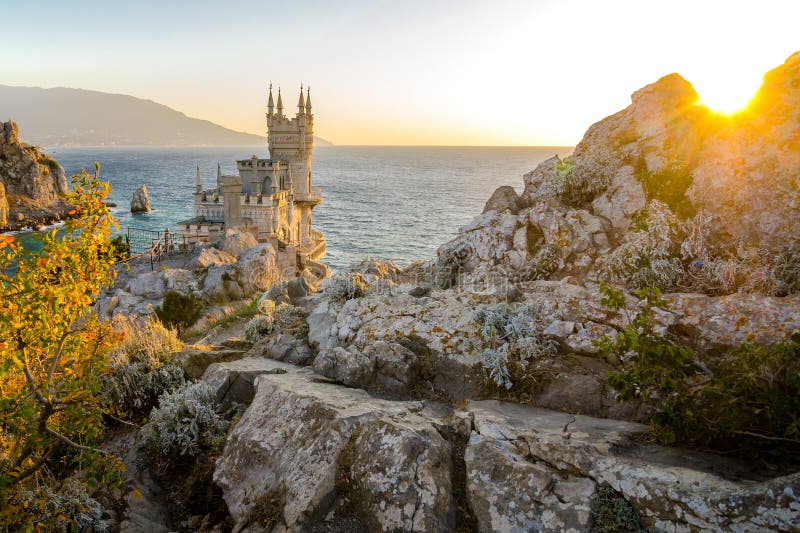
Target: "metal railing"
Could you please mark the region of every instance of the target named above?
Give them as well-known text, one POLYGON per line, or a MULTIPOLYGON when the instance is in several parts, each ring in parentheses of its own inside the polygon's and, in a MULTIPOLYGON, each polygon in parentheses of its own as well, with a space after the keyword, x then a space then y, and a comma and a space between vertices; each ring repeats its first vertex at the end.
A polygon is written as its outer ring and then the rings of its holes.
POLYGON ((122 238, 129 247, 130 260, 148 256, 152 271, 156 263, 160 263, 163 258, 176 251, 188 253, 191 247, 191 243, 185 235, 179 235, 167 228, 163 231, 158 231, 129 227, 122 227, 121 232, 122 238))

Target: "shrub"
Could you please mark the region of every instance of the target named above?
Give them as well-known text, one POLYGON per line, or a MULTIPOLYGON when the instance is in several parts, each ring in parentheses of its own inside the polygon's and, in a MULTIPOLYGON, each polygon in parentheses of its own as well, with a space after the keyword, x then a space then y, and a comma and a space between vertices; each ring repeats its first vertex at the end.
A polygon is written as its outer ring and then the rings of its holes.
MULTIPOLYGON (((800 335, 795 334, 785 342, 771 347, 744 345, 710 361, 702 362, 692 350, 679 345, 672 339, 657 332, 653 309, 664 305, 657 289, 649 288, 635 292, 639 299, 638 309, 615 339, 604 337, 595 342, 603 355, 615 355, 621 361, 622 371, 609 373, 609 383, 617 392, 620 400, 638 398, 655 400, 658 407, 650 420, 654 436, 661 444, 691 446, 722 451, 751 459, 766 459, 795 464, 800 456, 800 335)), ((602 285, 603 304, 613 310, 627 312, 621 291, 602 285)))
POLYGON ((123 239, 121 235, 118 235, 111 239, 112 252, 112 256, 115 262, 127 261, 130 257, 130 245, 128 241, 123 239))
POLYGON ((177 335, 176 330, 166 327, 158 320, 151 316, 141 319, 116 314, 112 321, 113 329, 120 334, 122 338, 113 348, 110 355, 110 362, 112 366, 117 366, 139 362, 145 363, 152 367, 171 361, 174 354, 183 349, 183 344, 177 335))
POLYGON ((59 465, 59 475, 68 476, 78 468, 85 477, 110 480, 105 474, 119 465, 116 459, 96 448, 102 441, 104 431, 100 390, 100 377, 106 365, 106 355, 116 336, 107 324, 101 323, 89 307, 101 289, 110 285, 115 277, 109 259, 111 229, 116 225, 104 201, 111 187, 99 180, 99 165, 93 177, 84 171, 73 177, 72 193, 68 197, 74 216, 60 230, 42 234, 39 239, 42 246, 39 250, 25 249, 12 237, 0 235, 0 399, 0 519, 9 530, 27 529, 34 504, 22 509, 5 504, 17 494, 34 486, 32 480, 41 478, 41 471, 54 465, 57 459, 68 459, 59 465))
POLYGON ((448 243, 438 249, 436 262, 431 266, 432 282, 435 286, 441 289, 447 289, 453 287, 458 284, 462 270, 472 252, 471 246, 467 244, 461 243, 456 244, 448 243))
POLYGON ((351 299, 363 297, 369 289, 370 285, 361 273, 354 272, 337 274, 329 279, 325 287, 325 292, 332 301, 343 302, 351 299))
POLYGON ((608 483, 604 482, 598 485, 591 501, 591 511, 592 521, 591 532, 596 533, 614 533, 618 532, 641 533, 652 531, 642 525, 639 516, 635 509, 620 493, 615 491, 608 483))
POLYGON ((613 251, 605 260, 601 268, 601 274, 610 281, 616 283, 624 283, 634 288, 657 287, 663 290, 673 289, 683 281, 685 274, 683 264, 679 256, 681 230, 679 222, 666 204, 654 200, 649 203, 646 209, 633 214, 631 227, 622 244, 613 251))
POLYGON ((584 208, 607 189, 611 181, 610 171, 612 167, 613 158, 610 154, 602 153, 592 158, 584 158, 577 162, 570 157, 564 159, 558 158, 554 164, 554 171, 549 186, 562 203, 572 208, 584 208))
POLYGON ((555 354, 557 350, 557 343, 538 332, 542 325, 541 318, 543 313, 540 306, 533 304, 514 306, 507 304, 500 304, 493 306, 485 306, 478 309, 475 314, 475 319, 478 325, 478 332, 486 346, 481 355, 481 362, 488 378, 496 388, 509 390, 513 387, 530 392, 542 386, 546 376, 535 372, 538 359, 555 354))
POLYGON ((645 196, 649 200, 657 200, 669 206, 673 212, 683 219, 694 215, 694 208, 686 196, 686 192, 693 182, 693 178, 691 172, 685 163, 678 161, 671 162, 662 169, 656 172, 649 171, 644 157, 640 156, 634 166, 634 173, 636 178, 642 185, 645 196))
POLYGON ((30 490, 22 491, 5 502, 6 508, 0 512, 0 531, 47 531, 63 533, 69 533, 73 531, 90 531, 99 533, 113 530, 113 521, 103 519, 103 509, 100 503, 90 496, 85 485, 76 479, 70 477, 56 489, 55 483, 40 485, 30 490), (26 510, 30 522, 23 525, 19 523, 7 528, 3 521, 3 515, 11 506, 26 510))
POLYGON ((108 409, 121 418, 137 418, 147 413, 157 402, 158 397, 162 394, 173 390, 184 383, 184 373, 181 367, 171 362, 175 353, 181 350, 183 346, 174 329, 169 329, 152 316, 142 319, 117 315, 112 322, 114 329, 121 334, 122 340, 112 351, 109 358, 109 369, 102 379, 104 401, 108 409))
POLYGON ((147 443, 154 447, 157 451, 165 456, 196 456, 202 449, 211 447, 229 428, 229 423, 215 409, 216 400, 214 390, 206 382, 186 383, 176 391, 163 395, 159 400, 159 406, 152 410, 148 424, 144 428, 144 436, 147 443))
POLYGON ((776 259, 772 270, 776 285, 775 292, 779 295, 786 295, 800 291, 800 245, 794 243, 779 253, 776 259))
POLYGON ((202 304, 198 298, 192 293, 184 294, 174 291, 166 291, 162 305, 156 308, 155 312, 158 318, 165 324, 169 326, 174 326, 178 329, 179 333, 192 325, 200 318, 202 311, 202 304))
POLYGON ((308 326, 306 320, 307 314, 302 308, 292 305, 286 304, 282 304, 275 309, 273 317, 275 328, 283 332, 294 335, 302 336, 308 334, 308 326))
POLYGON ((103 390, 109 409, 119 416, 126 418, 136 418, 146 413, 155 405, 161 395, 174 390, 184 384, 185 378, 183 368, 176 364, 170 363, 151 366, 144 362, 136 362, 129 364, 115 366, 110 369, 109 374, 103 378, 103 390))
POLYGON ((268 315, 256 315, 245 325, 244 332, 245 338, 252 343, 258 342, 274 331, 274 322, 272 316, 268 315))

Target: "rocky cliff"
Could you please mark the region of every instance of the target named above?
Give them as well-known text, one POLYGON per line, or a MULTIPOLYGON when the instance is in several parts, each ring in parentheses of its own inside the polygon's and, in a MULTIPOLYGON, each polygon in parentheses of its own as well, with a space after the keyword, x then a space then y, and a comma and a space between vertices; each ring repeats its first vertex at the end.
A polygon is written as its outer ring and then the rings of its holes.
MULTIPOLYGON (((221 412, 242 411, 214 466, 213 477, 237 531, 724 531, 791 531, 800 523, 800 473, 693 450, 660 447, 649 440, 646 424, 658 403, 641 395, 621 402, 607 375, 624 368, 631 354, 609 355, 598 350, 598 338, 614 339, 630 324, 638 304, 632 289, 656 286, 665 293, 652 315, 652 330, 692 349, 698 368, 709 367, 743 344, 776 345, 800 330, 800 258, 798 241, 800 53, 767 75, 763 87, 747 111, 732 117, 718 116, 699 104, 690 84, 673 74, 633 94, 631 106, 591 127, 570 158, 548 160, 525 176, 522 196, 507 186, 494 193, 479 216, 439 249, 436 259, 402 268, 368 259, 331 278, 316 295, 281 284, 260 296, 257 315, 243 326, 222 325, 177 358, 188 375, 209 384, 221 412), (600 281, 615 283, 631 312, 610 309, 600 281)), ((202 284, 205 297, 232 293, 233 266, 209 262, 202 284)), ((172 273, 141 276, 167 286, 172 273)), ((121 291, 115 314, 148 307, 124 305, 121 291)), ((138 280, 126 280, 129 294, 143 293, 138 280)), ((207 260, 223 252, 203 250, 207 260)))
POLYGON ((0 124, 0 230, 18 229, 24 227, 34 227, 60 219, 69 210, 62 198, 68 191, 64 170, 57 162, 37 147, 25 144, 20 140, 18 126, 14 121, 0 124))
POLYGON ((592 280, 607 279, 630 286, 655 285, 665 290, 686 290, 716 294, 744 291, 784 295, 800 289, 797 266, 800 223, 800 121, 797 103, 800 99, 800 53, 795 53, 781 66, 766 74, 762 87, 746 110, 734 116, 719 116, 698 103, 698 96, 689 83, 674 73, 634 93, 629 107, 591 126, 571 157, 550 159, 525 176, 523 197, 497 205, 460 232, 460 236, 439 251, 440 271, 502 272, 517 280, 575 278, 592 280))

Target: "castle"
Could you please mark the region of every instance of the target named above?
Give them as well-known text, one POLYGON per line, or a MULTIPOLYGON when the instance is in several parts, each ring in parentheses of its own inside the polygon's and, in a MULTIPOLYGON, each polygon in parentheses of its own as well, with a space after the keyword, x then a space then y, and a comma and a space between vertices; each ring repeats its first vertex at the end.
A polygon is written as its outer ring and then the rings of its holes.
POLYGON ((312 209, 322 201, 321 189, 312 187, 313 114, 309 87, 304 94, 301 86, 297 112, 294 118, 286 118, 280 88, 278 89, 277 106, 274 105, 272 89, 270 84, 266 114, 269 158, 263 159, 255 156, 237 161, 238 175, 222 175, 218 164, 215 188, 204 190, 198 165, 196 172, 193 218, 179 223, 179 231, 185 242, 198 243, 214 242, 222 236, 226 228, 244 227, 255 235, 259 242, 271 242, 282 257, 316 261, 325 255, 325 240, 322 234, 312 230, 312 209))

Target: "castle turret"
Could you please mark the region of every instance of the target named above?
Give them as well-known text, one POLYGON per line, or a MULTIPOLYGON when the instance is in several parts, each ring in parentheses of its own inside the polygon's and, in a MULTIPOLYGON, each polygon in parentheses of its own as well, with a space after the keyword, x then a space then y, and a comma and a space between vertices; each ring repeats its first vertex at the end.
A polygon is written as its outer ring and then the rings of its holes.
POLYGON ((298 105, 298 115, 304 115, 305 113, 305 104, 302 83, 301 85, 299 98, 298 105))
POLYGON ((277 111, 277 115, 280 117, 284 116, 283 115, 283 105, 280 86, 278 92, 277 111))
POLYGON ((200 172, 199 167, 197 164, 196 169, 196 178, 195 183, 196 193, 201 193, 202 191, 202 184, 200 172))
POLYGON ((312 108, 310 94, 310 86, 307 87, 306 106, 306 114, 311 116, 312 112, 312 108))
POLYGON ((272 91, 272 85, 270 82, 269 89, 267 108, 267 117, 269 118, 273 115, 274 111, 274 107, 272 91))

